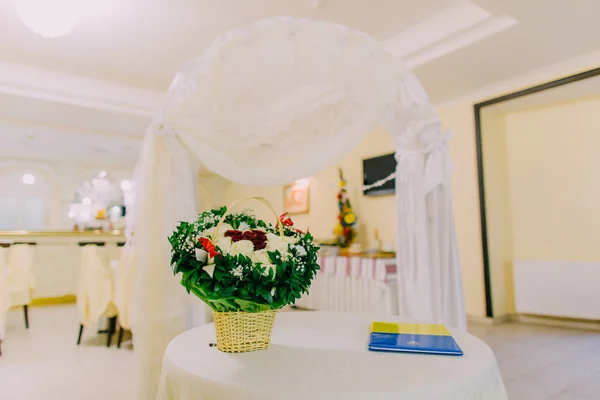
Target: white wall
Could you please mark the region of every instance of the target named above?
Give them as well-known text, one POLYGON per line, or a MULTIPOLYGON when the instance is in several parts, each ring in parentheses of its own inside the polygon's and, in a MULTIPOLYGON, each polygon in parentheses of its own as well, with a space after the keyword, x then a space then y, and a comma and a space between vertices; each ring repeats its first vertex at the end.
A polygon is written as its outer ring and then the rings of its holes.
MULTIPOLYGON (((350 189, 359 189, 363 183, 362 159, 395 152, 392 136, 388 132, 381 130, 374 130, 367 135, 359 145, 336 165, 326 169, 309 178, 310 182, 310 212, 306 214, 296 215, 292 217, 297 226, 303 229, 310 228, 311 233, 318 239, 329 239, 333 237, 333 229, 337 221, 338 204, 336 195, 339 189, 339 177, 337 166, 341 167, 350 189)), ((349 190, 350 200, 359 220, 358 235, 358 241, 365 247, 375 246, 374 235, 375 228, 379 231, 379 235, 384 245, 395 247, 396 229, 396 214, 395 199, 393 195, 376 197, 364 196, 361 190, 349 190)), ((263 196, 273 204, 276 210, 283 212, 283 186, 261 187, 245 186, 231 183, 225 192, 226 204, 252 196, 263 196)), ((251 207, 255 207, 258 215, 272 220, 273 216, 260 204, 254 203, 251 207)))
POLYGON ((593 98, 510 114, 506 115, 506 134, 508 150, 508 166, 513 224, 514 258, 520 260, 600 262, 600 181, 598 177, 600 145, 600 98, 593 98))

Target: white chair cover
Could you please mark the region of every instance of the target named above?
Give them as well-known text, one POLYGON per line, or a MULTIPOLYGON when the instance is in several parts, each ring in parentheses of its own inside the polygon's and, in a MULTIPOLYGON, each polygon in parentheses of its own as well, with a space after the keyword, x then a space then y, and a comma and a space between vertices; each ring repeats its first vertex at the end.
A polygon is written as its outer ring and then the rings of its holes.
POLYGON ((23 306, 31 304, 32 293, 34 286, 34 277, 32 272, 33 258, 33 253, 30 246, 25 244, 11 245, 8 250, 7 265, 9 271, 8 278, 8 284, 10 292, 10 301, 11 307, 23 306))
POLYGON ((120 326, 124 329, 129 330, 131 329, 131 317, 132 307, 131 303, 132 299, 134 280, 134 268, 135 264, 133 258, 133 253, 130 248, 124 248, 123 247, 114 278, 114 303, 118 312, 118 318, 120 326))
POLYGON ((113 287, 112 282, 111 271, 101 260, 98 253, 96 245, 87 245, 81 248, 82 261, 77 291, 77 306, 80 318, 80 323, 85 327, 90 327, 95 323, 103 316, 111 317, 116 315, 116 311, 112 305, 112 293, 113 287))
POLYGON ((7 276, 7 272, 8 272, 6 263, 7 253, 7 248, 0 248, 0 340, 4 339, 5 335, 6 325, 6 314, 10 306, 10 294, 8 284, 7 276))

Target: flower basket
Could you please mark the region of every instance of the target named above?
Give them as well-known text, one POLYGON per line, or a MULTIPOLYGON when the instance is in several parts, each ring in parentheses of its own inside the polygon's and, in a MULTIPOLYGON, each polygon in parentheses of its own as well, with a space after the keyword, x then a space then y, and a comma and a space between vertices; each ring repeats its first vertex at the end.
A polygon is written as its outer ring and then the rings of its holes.
POLYGON ((295 228, 292 221, 285 215, 278 217, 272 206, 263 198, 256 197, 234 203, 230 208, 225 207, 200 214, 195 221, 181 223, 169 239, 172 247, 172 267, 175 274, 181 273, 181 285, 205 302, 212 310, 217 336, 217 349, 226 352, 245 352, 269 348, 272 328, 277 310, 288 304, 293 304, 302 294, 307 293, 311 282, 319 268, 317 261, 318 247, 314 245, 312 236, 295 228), (250 209, 235 213, 233 209, 243 202, 253 199, 266 204, 275 216, 276 224, 272 225, 256 218, 250 209))
POLYGON ((270 346, 272 329, 276 314, 276 310, 272 310, 259 312, 218 312, 213 310, 212 312, 216 331, 217 341, 217 347, 220 351, 232 353, 246 352, 265 349, 270 346))

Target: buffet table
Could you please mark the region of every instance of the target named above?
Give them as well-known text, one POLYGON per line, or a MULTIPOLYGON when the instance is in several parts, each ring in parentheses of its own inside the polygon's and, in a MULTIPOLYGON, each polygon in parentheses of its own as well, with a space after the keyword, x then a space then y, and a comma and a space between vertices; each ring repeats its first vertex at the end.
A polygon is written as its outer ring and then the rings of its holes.
MULTIPOLYGON (((276 318, 271 347, 267 350, 238 354, 223 353, 208 345, 216 341, 213 323, 182 333, 172 341, 165 352, 158 399, 163 400, 301 400, 390 400, 394 399, 429 400, 468 400, 472 399, 503 400, 507 397, 495 358, 491 350, 481 341, 465 332, 452 330, 453 336, 464 352, 463 357, 394 353, 368 352, 367 346, 370 321, 377 317, 345 313, 301 312, 281 312, 276 318)), ((398 318, 383 316, 384 320, 393 320, 398 318)))
POLYGON ((25 243, 31 245, 31 251, 33 259, 32 269, 35 283, 33 294, 34 302, 40 303, 58 301, 65 299, 73 300, 77 290, 77 280, 81 264, 81 246, 88 244, 98 244, 98 253, 106 265, 110 265, 110 262, 119 258, 119 247, 125 244, 125 238, 121 231, 107 232, 91 231, 87 232, 51 231, 36 232, 26 231, 5 231, 0 233, 0 245, 4 247, 19 243, 25 243))
POLYGON ((397 292, 397 270, 395 257, 376 255, 367 256, 358 254, 356 255, 328 255, 319 257, 319 264, 321 268, 311 286, 309 294, 296 301, 296 306, 303 309, 326 311, 368 312, 373 313, 398 315, 397 292))

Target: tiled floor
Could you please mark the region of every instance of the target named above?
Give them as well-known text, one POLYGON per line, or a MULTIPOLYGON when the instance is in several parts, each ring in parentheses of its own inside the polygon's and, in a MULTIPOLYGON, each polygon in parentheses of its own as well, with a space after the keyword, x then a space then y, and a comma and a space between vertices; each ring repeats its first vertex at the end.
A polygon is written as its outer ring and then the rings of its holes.
POLYGON ((600 400, 600 332, 577 330, 518 324, 514 323, 492 327, 470 326, 470 332, 481 338, 493 349, 498 361, 508 394, 510 400, 600 400))
MULTIPOLYGON (((8 337, 2 348, 4 353, 0 358, 0 400, 135 400, 133 384, 133 353, 128 345, 121 349, 105 347, 104 337, 96 337, 92 331, 85 337, 82 346, 75 346, 78 331, 77 314, 74 306, 55 306, 44 308, 34 308, 30 311, 31 327, 29 331, 24 330, 21 311, 14 311, 9 313, 8 337)), ((486 341, 495 352, 503 375, 510 400, 583 400, 600 399, 600 333, 594 332, 514 324, 493 327, 471 326, 471 332, 486 341)))

